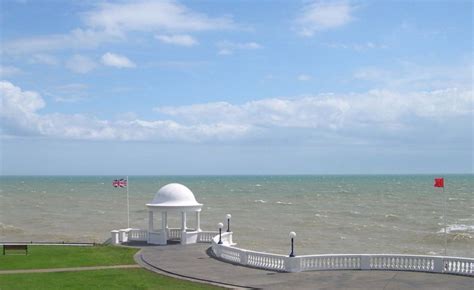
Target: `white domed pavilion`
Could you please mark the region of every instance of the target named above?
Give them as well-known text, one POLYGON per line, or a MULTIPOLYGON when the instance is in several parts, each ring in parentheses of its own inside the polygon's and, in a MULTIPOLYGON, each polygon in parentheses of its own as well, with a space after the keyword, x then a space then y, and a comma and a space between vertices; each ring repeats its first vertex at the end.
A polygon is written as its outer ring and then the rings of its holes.
POLYGON ((192 191, 184 185, 176 183, 172 183, 162 187, 156 194, 151 203, 147 204, 149 212, 148 235, 148 243, 153 244, 166 245, 169 238, 179 238, 182 244, 187 244, 196 243, 198 238, 198 233, 201 232, 200 223, 200 215, 202 204, 198 203, 192 191), (181 213, 181 228, 177 229, 170 229, 168 226, 168 213, 181 213), (196 225, 196 229, 188 229, 186 224, 187 218, 187 214, 195 213, 196 225), (154 219, 155 213, 161 213, 161 228, 157 230, 154 227, 154 219))

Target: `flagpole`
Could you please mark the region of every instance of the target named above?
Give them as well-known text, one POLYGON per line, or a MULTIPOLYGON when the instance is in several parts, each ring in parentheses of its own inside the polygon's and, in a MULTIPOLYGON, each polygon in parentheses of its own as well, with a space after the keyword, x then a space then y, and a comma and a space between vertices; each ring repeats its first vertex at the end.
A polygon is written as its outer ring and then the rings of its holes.
POLYGON ((130 228, 130 214, 129 197, 129 180, 128 175, 126 178, 127 182, 126 186, 127 194, 127 224, 128 226, 126 227, 130 228))
POLYGON ((444 246, 444 256, 447 256, 447 241, 448 243, 447 234, 447 221, 446 214, 447 200, 447 196, 445 193, 445 188, 443 183, 443 187, 444 205, 444 214, 443 212, 444 228, 445 237, 444 246))

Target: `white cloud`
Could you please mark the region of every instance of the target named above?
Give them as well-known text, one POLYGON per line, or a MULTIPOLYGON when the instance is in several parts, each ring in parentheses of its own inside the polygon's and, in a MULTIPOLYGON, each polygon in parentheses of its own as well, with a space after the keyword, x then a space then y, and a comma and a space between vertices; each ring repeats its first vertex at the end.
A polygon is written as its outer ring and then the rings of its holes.
POLYGON ((100 31, 77 28, 66 34, 47 35, 16 39, 14 40, 4 42, 2 49, 5 53, 12 55, 27 54, 39 53, 65 49, 72 49, 76 50, 85 49, 91 49, 96 48, 103 43, 123 39, 123 36, 119 35, 113 35, 100 31))
POLYGON ((352 15, 354 8, 348 1, 312 1, 303 8, 301 13, 296 20, 297 28, 299 33, 304 36, 312 36, 317 32, 323 31, 340 27, 346 25, 353 19, 352 15))
POLYGON ((237 26, 230 17, 211 17, 192 10, 174 1, 158 1, 141 0, 141 1, 109 3, 98 4, 95 8, 81 14, 84 27, 76 28, 68 33, 22 38, 2 42, 2 49, 5 53, 14 55, 35 53, 66 49, 72 49, 76 50, 97 48, 100 44, 127 40, 127 33, 134 31, 156 33, 170 33, 194 31, 201 31, 218 30, 235 28, 237 26))
POLYGON ((80 73, 83 74, 87 73, 91 71, 97 67, 97 65, 93 60, 88 57, 80 55, 75 55, 69 59, 66 63, 66 67, 72 71, 76 73, 80 73))
POLYGON ((399 63, 391 65, 390 69, 372 66, 364 67, 357 69, 353 74, 353 79, 360 81, 364 81, 374 87, 381 87, 393 90, 437 90, 451 87, 458 88, 471 88, 472 84, 472 64, 467 64, 447 66, 427 66, 419 65, 409 62, 403 61, 399 63))
POLYGON ((194 11, 174 1, 154 1, 144 0, 125 3, 106 3, 98 5, 96 9, 85 14, 84 20, 87 25, 95 29, 102 30, 115 34, 130 31, 200 31, 232 28, 235 25, 230 17, 220 17, 214 18, 194 11))
POLYGON ((233 124, 245 124, 251 127, 272 128, 270 127, 329 129, 345 129, 349 130, 360 126, 370 128, 381 127, 398 128, 402 125, 407 126, 413 126, 411 118, 424 118, 432 120, 462 116, 472 114, 473 110, 471 95, 471 90, 447 89, 425 92, 398 93, 394 91, 382 90, 372 90, 362 94, 345 94, 339 95, 329 94, 288 99, 266 99, 248 102, 241 105, 236 105, 223 102, 174 107, 159 107, 154 110, 172 117, 176 120, 187 123, 214 123, 221 122, 233 124))
POLYGON ((0 128, 5 136, 10 134, 14 135, 33 134, 37 131, 37 121, 38 117, 36 112, 45 106, 45 102, 38 93, 31 91, 24 91, 7 81, 0 81, 0 96, 1 100, 0 113, 0 118, 2 125, 0 128))
MULTIPOLYGON (((196 142, 208 140, 231 140, 245 135, 249 129, 246 125, 221 123, 209 124, 193 124, 189 125, 181 124, 171 120, 158 120, 150 121, 127 118, 115 121, 99 119, 93 116, 78 114, 62 114, 56 113, 40 114, 39 110, 45 107, 45 102, 37 92, 25 91, 9 82, 0 80, 0 94, 2 106, 0 108, 0 119, 2 123, 1 132, 3 136, 35 135, 70 139, 103 140, 177 140, 189 142, 196 142)), ((79 86, 71 85, 74 89, 79 86)))
POLYGON ((59 64, 59 60, 54 56, 49 54, 44 54, 38 53, 40 54, 35 54, 31 57, 30 61, 31 63, 40 64, 44 64, 54 66, 59 64))
POLYGON ((248 42, 238 43, 227 41, 222 41, 217 43, 218 50, 218 54, 221 55, 231 55, 236 50, 252 50, 259 49, 263 48, 263 46, 255 42, 248 42))
MULTIPOLYGON (((45 106, 45 102, 38 93, 23 90, 4 80, 0 85, 0 93, 2 104, 0 115, 2 123, 2 134, 11 136, 26 135, 36 135, 60 138, 106 140, 166 140, 190 142, 225 141, 259 138, 267 138, 271 139, 279 134, 290 134, 299 140, 307 140, 308 135, 318 133, 323 143, 328 136, 336 136, 338 140, 348 140, 355 137, 364 142, 383 140, 387 137, 414 138, 432 127, 439 131, 440 125, 448 124, 454 128, 459 127, 472 118, 473 110, 472 90, 449 89, 420 92, 401 93, 388 90, 372 90, 365 93, 351 94, 325 94, 292 98, 274 98, 251 101, 241 104, 233 104, 226 102, 219 102, 179 106, 160 107, 153 109, 163 117, 152 120, 143 120, 134 115, 113 120, 103 120, 93 116, 76 114, 40 113, 45 106)), ((423 142, 427 142, 426 135, 423 142)))
POLYGON ((71 83, 54 87, 53 89, 44 93, 45 95, 53 97, 56 102, 71 103, 79 102, 87 98, 87 91, 88 87, 86 84, 78 83, 71 83))
POLYGON ((187 46, 189 47, 198 44, 197 40, 192 37, 192 36, 184 34, 177 34, 175 35, 156 35, 155 38, 166 44, 172 44, 182 46, 187 46))
POLYGON ((362 52, 375 49, 384 49, 388 48, 388 45, 384 44, 380 44, 369 41, 368 41, 364 43, 327 43, 326 46, 331 48, 340 49, 348 49, 353 50, 358 52, 362 52))
POLYGON ((134 63, 129 59, 125 56, 108 52, 102 56, 101 60, 104 65, 109 66, 120 68, 132 68, 136 67, 135 63, 134 63))
POLYGON ((297 79, 300 81, 308 81, 312 79, 313 78, 309 75, 305 74, 301 74, 297 76, 297 79))
POLYGON ((12 66, 6 66, 0 65, 0 78, 4 78, 9 77, 22 73, 22 70, 16 67, 12 66))

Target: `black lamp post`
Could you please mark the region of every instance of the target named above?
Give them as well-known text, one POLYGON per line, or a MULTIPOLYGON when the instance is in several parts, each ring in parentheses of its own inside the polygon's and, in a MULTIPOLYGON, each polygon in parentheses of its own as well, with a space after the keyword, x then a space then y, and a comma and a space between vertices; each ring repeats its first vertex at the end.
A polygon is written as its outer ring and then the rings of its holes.
POLYGON ((291 239, 291 254, 290 252, 289 257, 295 257, 294 250, 294 238, 296 237, 296 233, 295 232, 291 232, 290 231, 289 236, 291 239))
POLYGON ((227 214, 226 216, 227 220, 227 232, 230 232, 230 224, 231 214, 227 214))
POLYGON ((223 226, 223 223, 218 223, 219 233, 219 239, 218 244, 223 244, 221 237, 222 230, 223 226))

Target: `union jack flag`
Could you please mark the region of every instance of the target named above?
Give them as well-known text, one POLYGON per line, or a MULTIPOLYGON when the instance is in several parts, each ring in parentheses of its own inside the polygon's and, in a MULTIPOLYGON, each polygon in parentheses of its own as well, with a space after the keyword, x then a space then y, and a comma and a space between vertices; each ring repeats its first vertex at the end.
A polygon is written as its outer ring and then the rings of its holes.
POLYGON ((113 181, 112 184, 115 187, 120 187, 122 188, 127 186, 127 180, 123 179, 117 179, 113 181))

